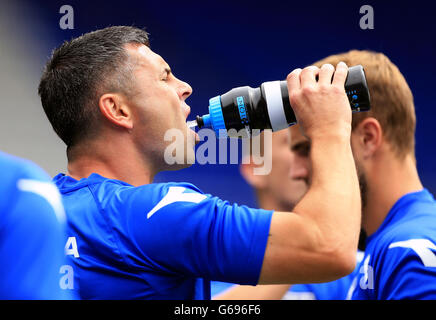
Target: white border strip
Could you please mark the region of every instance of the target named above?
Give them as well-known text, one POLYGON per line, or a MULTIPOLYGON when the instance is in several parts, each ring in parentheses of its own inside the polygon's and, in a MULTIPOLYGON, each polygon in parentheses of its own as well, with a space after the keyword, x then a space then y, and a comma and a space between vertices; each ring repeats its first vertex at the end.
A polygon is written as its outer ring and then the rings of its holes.
POLYGON ((268 113, 272 128, 273 131, 278 131, 287 128, 288 126, 284 109, 280 85, 280 81, 272 81, 263 83, 264 93, 265 91, 265 97, 267 105, 268 113))

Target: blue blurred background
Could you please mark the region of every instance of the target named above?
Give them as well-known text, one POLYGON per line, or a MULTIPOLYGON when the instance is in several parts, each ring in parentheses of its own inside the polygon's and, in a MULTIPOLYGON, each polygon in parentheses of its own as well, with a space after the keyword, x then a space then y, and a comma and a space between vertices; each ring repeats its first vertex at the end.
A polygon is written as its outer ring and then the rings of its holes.
MULTIPOLYGON (((2 96, 0 124, 0 150, 32 159, 53 175, 66 169, 65 147, 52 131, 40 105, 37 88, 43 66, 52 49, 66 40, 86 32, 112 25, 132 25, 145 28, 150 33, 151 47, 167 61, 177 77, 189 83, 195 91, 187 101, 192 110, 190 118, 206 113, 209 99, 234 87, 245 85, 256 87, 265 81, 284 79, 289 72, 298 67, 304 67, 328 55, 355 49, 368 49, 385 53, 402 71, 414 94, 417 117, 416 150, 418 168, 424 184, 432 193, 436 194, 436 157, 434 123, 436 108, 433 98, 436 72, 435 10, 430 1, 278 1, 272 0, 260 2, 223 0, 219 1, 79 1, 66 0, 27 1, 1 2, 0 17, 0 92, 2 96), (371 5, 374 10, 374 30, 363 30, 358 26, 362 14, 358 12, 362 5, 371 5), (74 9, 74 29, 60 29, 59 22, 63 15, 59 10, 65 3, 74 9)), ((239 175, 238 165, 195 165, 185 170, 160 173, 154 181, 190 181, 202 190, 233 202, 255 206, 254 194, 239 175)))

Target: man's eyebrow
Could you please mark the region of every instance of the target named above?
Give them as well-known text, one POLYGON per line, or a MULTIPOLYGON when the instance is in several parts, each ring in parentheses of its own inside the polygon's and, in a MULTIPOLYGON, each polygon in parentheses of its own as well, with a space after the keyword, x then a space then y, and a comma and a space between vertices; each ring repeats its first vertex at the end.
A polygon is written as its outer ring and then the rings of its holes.
POLYGON ((172 73, 172 71, 170 67, 168 66, 164 66, 163 71, 164 72, 168 74, 168 75, 172 73))
POLYGON ((168 77, 171 73, 172 72, 170 67, 166 65, 162 67, 160 74, 161 76, 168 77))

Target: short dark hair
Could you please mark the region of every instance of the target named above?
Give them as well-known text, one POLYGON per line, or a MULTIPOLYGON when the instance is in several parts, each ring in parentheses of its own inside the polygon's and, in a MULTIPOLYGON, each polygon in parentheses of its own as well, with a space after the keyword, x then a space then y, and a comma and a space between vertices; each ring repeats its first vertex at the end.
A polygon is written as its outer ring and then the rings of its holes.
POLYGON ((87 33, 81 36, 65 42, 53 52, 43 71, 38 90, 44 110, 54 130, 69 148, 84 138, 89 136, 98 127, 97 120, 99 116, 98 109, 98 99, 107 90, 129 94, 132 89, 132 69, 127 51, 125 49, 125 44, 134 43, 149 46, 148 32, 138 28, 127 26, 114 26, 87 33))

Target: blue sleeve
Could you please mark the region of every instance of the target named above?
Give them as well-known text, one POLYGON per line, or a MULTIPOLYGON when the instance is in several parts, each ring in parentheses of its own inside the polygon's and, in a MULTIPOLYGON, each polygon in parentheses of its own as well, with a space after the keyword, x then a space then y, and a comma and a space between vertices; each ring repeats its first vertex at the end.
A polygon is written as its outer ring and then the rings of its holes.
POLYGON ((1 238, 0 245, 0 298, 5 299, 67 299, 71 296, 59 287, 60 276, 59 271, 65 260, 63 247, 64 239, 64 223, 58 220, 60 213, 56 214, 52 204, 57 195, 60 204, 60 196, 43 171, 33 165, 27 164, 20 168, 19 172, 15 172, 15 179, 9 179, 7 186, 3 185, 9 195, 7 206, 3 208, 0 229, 1 238), (44 191, 35 188, 47 186, 46 197, 42 196, 44 191))
POLYGON ((147 219, 142 218, 134 219, 135 237, 140 248, 152 262, 162 271, 177 274, 181 274, 219 281, 253 285, 257 284, 262 265, 268 237, 272 212, 259 209, 253 209, 235 204, 231 206, 228 202, 204 194, 188 185, 178 186, 162 194, 177 194, 176 189, 180 188, 174 202, 166 204, 157 210, 152 208, 147 215, 147 219))
POLYGON ((230 289, 236 286, 234 283, 230 283, 217 281, 212 281, 211 284, 211 295, 212 299, 216 296, 221 294, 230 289))
POLYGON ((391 243, 385 251, 379 270, 374 270, 379 281, 378 286, 379 289, 377 299, 385 300, 396 299, 394 300, 407 299, 419 300, 426 299, 436 299, 436 288, 435 284, 436 274, 436 246, 430 240, 424 239, 411 239, 406 241, 399 241, 391 243))

